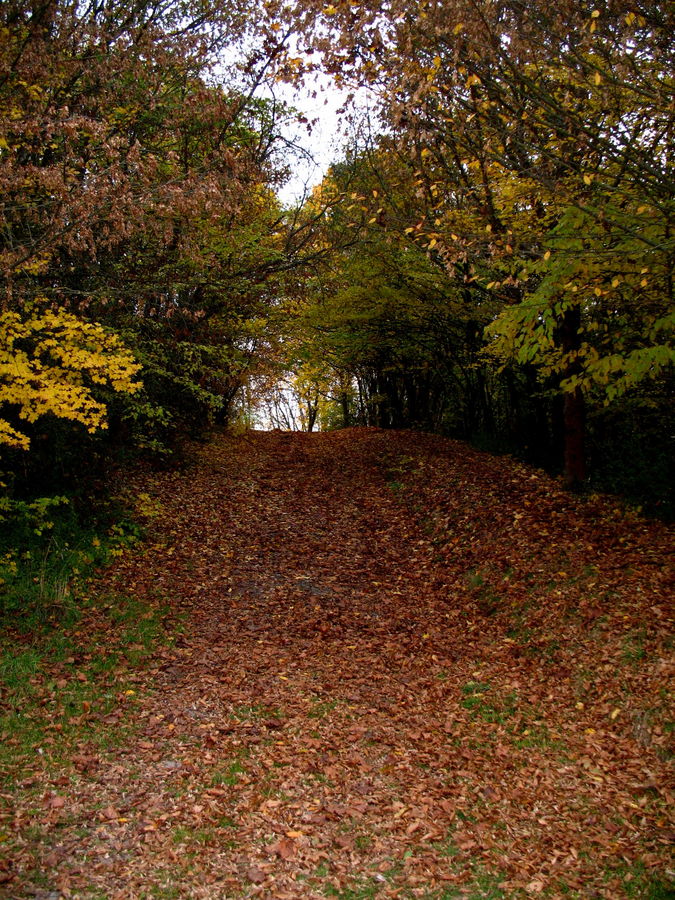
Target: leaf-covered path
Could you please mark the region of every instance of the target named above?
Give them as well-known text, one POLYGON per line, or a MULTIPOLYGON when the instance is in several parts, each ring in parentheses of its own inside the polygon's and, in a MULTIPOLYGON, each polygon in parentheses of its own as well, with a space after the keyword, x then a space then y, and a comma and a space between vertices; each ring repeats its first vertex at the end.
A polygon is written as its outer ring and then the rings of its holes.
POLYGON ((158 652, 128 697, 140 726, 122 747, 101 754, 84 745, 52 793, 64 798, 48 805, 38 837, 25 832, 22 847, 40 856, 50 887, 30 894, 18 860, 13 896, 105 898, 223 898, 518 897, 667 897, 668 887, 669 664, 667 650, 668 555, 673 531, 614 508, 610 501, 573 499, 535 470, 438 438, 368 429, 327 434, 255 433, 192 448, 195 456, 183 471, 140 475, 135 487, 147 518, 148 542, 104 575, 107 589, 168 601, 184 625, 176 641, 158 652))

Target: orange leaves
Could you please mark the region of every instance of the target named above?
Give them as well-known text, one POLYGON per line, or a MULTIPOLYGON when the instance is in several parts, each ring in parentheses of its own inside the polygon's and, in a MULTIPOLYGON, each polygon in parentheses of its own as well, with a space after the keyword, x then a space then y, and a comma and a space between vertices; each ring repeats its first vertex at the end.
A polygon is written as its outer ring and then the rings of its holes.
POLYGON ((64 809, 66 805, 66 798, 60 795, 52 795, 47 799, 47 804, 50 809, 64 809))
POLYGON ((256 433, 193 447, 192 465, 185 472, 153 476, 164 514, 149 521, 150 541, 105 576, 149 591, 159 583, 180 610, 183 629, 138 675, 133 715, 137 730, 97 758, 89 742, 72 756, 78 790, 37 768, 18 806, 21 838, 30 845, 36 783, 40 785, 40 847, 81 892, 81 859, 91 859, 97 889, 135 896, 161 885, 166 870, 182 895, 272 896, 291 900, 359 890, 389 896, 454 891, 535 896, 561 888, 622 897, 625 886, 641 889, 638 862, 647 859, 651 874, 668 864, 664 684, 668 677, 665 564, 673 532, 663 526, 617 515, 605 500, 565 496, 553 479, 526 466, 430 435, 353 428, 314 436, 256 433), (177 549, 167 568, 162 537, 171 529, 177 549), (392 470, 407 489, 393 494, 386 482, 392 470), (219 579, 227 535, 227 583, 219 579), (635 866, 632 882, 615 875, 635 866), (511 527, 516 510, 523 511, 516 534, 511 527), (588 608, 601 609, 589 628, 588 608))

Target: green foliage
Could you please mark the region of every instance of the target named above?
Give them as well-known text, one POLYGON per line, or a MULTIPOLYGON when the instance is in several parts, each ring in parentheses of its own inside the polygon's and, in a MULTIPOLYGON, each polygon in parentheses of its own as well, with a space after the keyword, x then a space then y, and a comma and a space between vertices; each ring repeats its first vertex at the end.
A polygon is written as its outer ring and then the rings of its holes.
POLYGON ((28 502, 5 497, 0 497, 0 529, 6 533, 10 528, 17 543, 20 546, 26 543, 26 538, 28 534, 41 537, 45 531, 53 529, 54 523, 49 516, 50 510, 68 503, 68 498, 64 496, 37 498, 28 502))
MULTIPOLYGON (((585 408, 597 423, 606 404, 628 423, 633 396, 656 397, 673 372, 673 203, 670 161, 673 124, 670 26, 659 10, 639 15, 628 3, 597 11, 572 3, 561 15, 545 2, 535 2, 525 16, 521 4, 453 3, 437 6, 393 0, 385 10, 366 5, 358 21, 349 22, 336 11, 312 11, 304 25, 330 72, 368 84, 379 103, 382 134, 364 128, 364 137, 328 175, 311 203, 328 202, 318 240, 338 248, 331 269, 308 284, 310 301, 305 321, 310 356, 346 374, 356 391, 349 420, 387 427, 420 427, 475 439, 490 449, 517 452, 558 472, 564 461, 566 484, 585 480, 583 436, 585 408), (383 45, 371 41, 371 29, 387 35, 383 45)), ((592 479, 609 485, 611 445, 598 440, 592 432, 592 479)), ((641 494, 663 481, 657 462, 645 468, 641 494)), ((636 441, 618 450, 634 474, 640 467, 636 441)), ((659 447, 668 426, 665 411, 659 416, 659 447)))
POLYGON ((141 529, 135 522, 125 517, 123 511, 112 503, 107 508, 99 503, 94 517, 87 520, 78 511, 76 503, 65 497, 57 497, 28 502, 12 501, 9 513, 0 522, 0 621, 28 631, 61 622, 71 622, 78 617, 78 595, 87 576, 95 567, 105 564, 139 539, 141 529))
POLYGON ((581 211, 575 204, 567 207, 544 239, 550 248, 540 261, 527 267, 535 288, 527 292, 520 304, 506 307, 486 331, 492 341, 491 352, 505 359, 513 358, 520 364, 535 364, 543 376, 562 375, 561 388, 567 392, 579 388, 610 403, 647 379, 658 380, 675 362, 672 342, 675 320, 670 291, 672 243, 668 216, 636 200, 631 204, 636 211, 631 218, 625 209, 620 216, 606 208, 615 202, 612 193, 604 197, 599 189, 594 195, 592 211, 581 211), (579 345, 565 349, 557 339, 558 322, 566 309, 580 309, 579 345))

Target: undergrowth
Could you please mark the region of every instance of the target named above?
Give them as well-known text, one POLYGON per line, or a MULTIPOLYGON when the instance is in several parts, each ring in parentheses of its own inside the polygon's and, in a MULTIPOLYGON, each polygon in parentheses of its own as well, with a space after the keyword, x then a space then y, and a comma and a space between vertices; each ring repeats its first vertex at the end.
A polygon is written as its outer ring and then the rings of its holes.
POLYGON ((66 760, 70 750, 81 740, 107 745, 125 736, 122 712, 134 704, 133 672, 165 637, 168 610, 159 596, 142 601, 119 593, 102 593, 94 575, 142 537, 142 527, 121 506, 103 502, 84 517, 63 497, 57 502, 39 506, 16 505, 0 520, 0 781, 7 783, 28 766, 66 760))
POLYGON ((96 569, 103 567, 142 537, 142 527, 122 504, 105 501, 91 503, 85 508, 73 498, 57 497, 28 504, 13 502, 11 506, 0 508, 0 631, 8 626, 32 634, 45 628, 72 624, 78 617, 78 598, 87 594, 83 586, 96 569))

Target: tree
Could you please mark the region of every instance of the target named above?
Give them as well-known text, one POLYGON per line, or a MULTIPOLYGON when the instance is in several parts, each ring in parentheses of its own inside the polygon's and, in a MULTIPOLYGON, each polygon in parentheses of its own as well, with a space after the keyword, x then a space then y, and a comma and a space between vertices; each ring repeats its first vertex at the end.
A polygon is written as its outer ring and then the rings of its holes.
POLYGON ((85 322, 65 312, 34 309, 24 320, 15 312, 0 313, 0 408, 10 407, 11 419, 0 418, 0 444, 29 449, 30 438, 12 423, 17 419, 32 422, 48 414, 79 422, 92 432, 104 424, 105 406, 95 398, 92 388, 97 384, 108 384, 117 392, 133 393, 141 386, 133 378, 141 368, 115 336, 104 331, 100 326, 85 322))
POLYGON ((464 436, 485 425, 484 406, 471 400, 482 371, 475 365, 475 340, 490 317, 489 303, 480 304, 477 299, 490 300, 489 295, 465 294, 464 286, 448 279, 432 258, 433 250, 419 240, 414 228, 403 228, 415 206, 414 176, 381 147, 364 151, 333 167, 322 186, 321 194, 335 199, 316 238, 334 249, 322 267, 304 283, 305 302, 297 307, 294 333, 298 359, 321 371, 322 394, 329 399, 333 409, 322 418, 332 424, 358 422, 386 427, 451 428, 464 436))
POLYGON ((41 411, 80 420, 90 428, 103 423, 103 396, 85 392, 94 364, 75 348, 87 344, 101 351, 95 380, 103 381, 106 367, 114 388, 133 384, 120 376, 121 367, 134 368, 128 350, 143 364, 142 385, 127 401, 109 397, 113 420, 156 449, 171 422, 204 422, 225 411, 241 382, 246 360, 242 324, 270 300, 269 278, 284 267, 284 219, 271 189, 283 176, 285 163, 276 155, 280 120, 289 114, 277 104, 254 97, 276 45, 244 44, 255 30, 257 5, 206 3, 190 11, 180 2, 132 4, 55 2, 35 4, 16 0, 3 6, 0 57, 0 188, 3 198, 0 243, 0 308, 8 335, 5 403, 25 417, 41 411), (23 380, 45 370, 46 346, 55 358, 70 354, 68 366, 48 367, 51 402, 21 404, 18 378, 10 374, 22 359, 23 380), (223 79, 214 69, 225 49, 233 61, 223 79), (39 299, 46 311, 38 328, 34 306, 39 299), (81 394, 67 401, 69 386, 77 383, 81 394), (86 403, 88 412, 74 417, 74 405, 86 403))
POLYGON ((628 386, 656 378, 671 365, 673 238, 672 157, 673 21, 665 6, 617 1, 602 11, 582 2, 522 4, 516 0, 495 3, 454 0, 450 3, 393 1, 389 3, 302 5, 308 44, 322 51, 325 66, 344 82, 366 84, 378 98, 382 130, 410 164, 427 210, 408 226, 452 279, 471 285, 471 292, 490 291, 503 307, 489 330, 496 354, 512 363, 534 365, 548 382, 554 379, 565 403, 566 479, 571 487, 584 480, 583 423, 585 400, 613 402, 628 386), (584 226, 583 263, 574 266, 572 243, 584 226))

